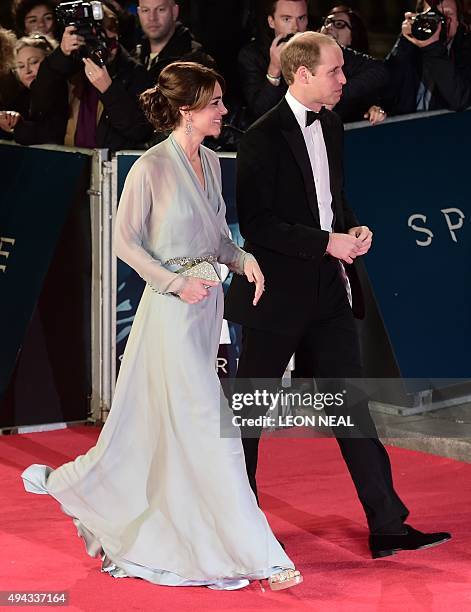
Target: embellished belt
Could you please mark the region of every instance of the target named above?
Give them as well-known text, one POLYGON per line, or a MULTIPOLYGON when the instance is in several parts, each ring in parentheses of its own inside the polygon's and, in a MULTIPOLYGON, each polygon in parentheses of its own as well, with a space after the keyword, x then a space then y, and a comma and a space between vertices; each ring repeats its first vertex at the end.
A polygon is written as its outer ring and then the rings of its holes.
MULTIPOLYGON (((196 257, 176 257, 165 261, 163 265, 169 269, 174 268, 172 271, 183 276, 190 277, 195 277, 203 280, 207 280, 220 283, 221 280, 213 264, 217 263, 217 256, 213 255, 207 255, 196 257)), ((149 287, 155 292, 165 295, 176 295, 171 292, 159 292, 148 282, 149 287)))
POLYGON ((188 257, 174 258, 166 261, 164 265, 170 268, 174 268, 174 272, 183 276, 195 277, 197 278, 220 282, 220 279, 214 265, 217 261, 217 256, 213 255, 207 255, 193 258, 188 257))
POLYGON ((163 263, 164 266, 171 265, 175 265, 177 264, 183 266, 193 266, 203 262, 217 263, 217 256, 213 255, 204 255, 206 256, 201 256, 193 258, 191 257, 180 257, 172 258, 163 263))

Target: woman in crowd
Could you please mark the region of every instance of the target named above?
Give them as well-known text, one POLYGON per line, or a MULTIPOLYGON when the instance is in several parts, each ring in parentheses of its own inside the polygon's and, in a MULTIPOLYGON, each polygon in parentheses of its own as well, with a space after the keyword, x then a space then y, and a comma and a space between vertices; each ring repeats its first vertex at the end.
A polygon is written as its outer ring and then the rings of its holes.
POLYGON ((325 19, 320 32, 334 37, 342 47, 348 47, 361 53, 369 53, 369 44, 367 28, 360 14, 345 5, 334 6, 328 13, 328 15, 325 19))
POLYGON ((0 112, 0 128, 20 144, 28 145, 39 144, 63 144, 67 119, 66 88, 62 89, 62 96, 57 96, 47 113, 39 111, 37 102, 40 95, 36 82, 40 65, 49 54, 53 51, 56 44, 54 40, 42 35, 33 35, 18 39, 14 49, 14 71, 21 86, 17 94, 6 109, 0 112))
POLYGON ((175 62, 161 72, 157 85, 141 96, 146 113, 156 129, 171 132, 169 138, 146 152, 132 167, 125 184, 116 219, 115 252, 147 282, 127 343, 111 411, 94 449, 53 471, 47 466, 32 465, 22 474, 27 491, 51 494, 74 519, 91 555, 102 555, 104 570, 115 576, 137 576, 161 585, 188 586, 204 585, 214 589, 238 589, 252 581, 268 577, 272 590, 298 585, 303 579, 274 537, 249 485, 239 431, 230 425, 232 413, 222 398, 215 366, 223 314, 223 293, 219 275, 221 263, 255 284, 254 307, 263 294, 264 277, 254 257, 240 249, 229 239, 222 196, 220 166, 216 154, 200 144, 206 136, 219 136, 226 109, 222 100, 224 80, 213 70, 192 62, 175 62))
MULTIPOLYGON (((328 35, 335 39, 342 47, 351 49, 359 53, 369 54, 369 47, 368 32, 365 24, 360 14, 356 11, 345 5, 336 5, 329 12, 320 31, 324 34, 328 35)), ((358 117, 351 113, 348 120, 357 120, 361 119, 363 111, 363 117, 369 120, 371 124, 376 124, 382 122, 386 117, 385 111, 377 104, 369 104, 365 112, 365 108, 356 110, 358 117)), ((341 111, 343 106, 342 101, 334 110, 341 111)), ((373 97, 377 97, 376 93, 373 97)))
POLYGON ((56 25, 55 12, 56 2, 53 0, 16 0, 13 5, 13 14, 16 32, 18 37, 21 37, 36 33, 42 34, 51 37, 55 37, 56 33, 56 25))

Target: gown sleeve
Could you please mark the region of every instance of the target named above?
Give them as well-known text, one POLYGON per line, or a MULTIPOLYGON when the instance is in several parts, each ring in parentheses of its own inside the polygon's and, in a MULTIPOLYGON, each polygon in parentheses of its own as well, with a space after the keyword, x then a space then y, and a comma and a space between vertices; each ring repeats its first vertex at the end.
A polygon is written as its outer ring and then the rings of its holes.
POLYGON ((116 255, 136 271, 154 291, 162 294, 180 291, 186 279, 166 269, 159 260, 152 256, 145 248, 145 238, 147 234, 148 225, 153 206, 158 204, 153 199, 153 194, 151 186, 151 177, 155 170, 155 160, 147 158, 141 158, 134 165, 128 174, 120 200, 115 223, 114 238, 114 250, 116 255))
POLYGON ((210 162, 214 177, 220 201, 220 205, 224 207, 224 211, 223 222, 221 228, 220 240, 218 252, 218 262, 226 265, 231 271, 241 275, 244 275, 244 268, 246 261, 250 258, 254 259, 253 255, 245 251, 235 244, 231 238, 228 226, 225 217, 225 204, 222 195, 222 183, 220 163, 217 155, 213 154, 210 158, 210 162))
POLYGON ((243 276, 244 272, 244 267, 247 260, 251 258, 254 259, 253 255, 245 251, 235 244, 229 236, 229 229, 225 220, 221 232, 221 236, 218 254, 218 262, 226 265, 232 271, 243 276))

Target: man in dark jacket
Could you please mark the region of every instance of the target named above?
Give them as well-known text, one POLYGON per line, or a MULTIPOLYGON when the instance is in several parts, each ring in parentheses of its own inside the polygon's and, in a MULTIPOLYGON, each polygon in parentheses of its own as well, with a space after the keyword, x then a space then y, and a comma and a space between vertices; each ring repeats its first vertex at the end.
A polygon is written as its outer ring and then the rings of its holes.
MULTIPOLYGON (((239 55, 239 66, 245 99, 247 103, 250 119, 255 120, 280 102, 286 93, 287 86, 281 73, 280 54, 286 43, 281 42, 284 36, 291 33, 307 31, 308 27, 307 0, 274 0, 270 12, 267 16, 268 25, 275 35, 271 44, 263 39, 253 41, 243 48, 239 55)), ((334 109, 344 121, 361 120, 365 112, 378 98, 388 83, 388 73, 383 63, 368 56, 344 47, 344 72, 347 79, 341 101, 334 109)))
MULTIPOLYGON (((420 41, 412 36, 411 27, 416 14, 406 12, 401 34, 386 61, 392 75, 390 109, 393 114, 403 114, 430 110, 447 109, 456 111, 462 110, 471 104, 471 35, 463 23, 459 3, 455 0, 442 0, 437 7, 447 20, 446 33, 442 31, 442 25, 428 40, 420 41)), ((421 3, 418 9, 431 7, 426 3, 421 3)))
POLYGON ((214 61, 209 55, 205 53, 200 43, 194 40, 190 30, 177 21, 179 12, 179 8, 174 0, 139 0, 138 13, 141 26, 145 36, 143 43, 137 46, 133 56, 146 67, 151 83, 155 84, 161 71, 169 64, 175 61, 194 61, 210 67, 214 67, 214 61))
POLYGON ((84 39, 76 33, 74 26, 66 28, 59 47, 42 62, 35 87, 41 87, 42 106, 45 110, 53 103, 59 89, 59 85, 68 79, 71 84, 69 115, 65 144, 93 148, 108 148, 114 151, 122 149, 142 149, 152 134, 152 127, 147 121, 139 105, 138 97, 149 85, 147 71, 133 59, 117 41, 118 22, 116 16, 105 7, 104 27, 108 38, 109 50, 109 59, 103 68, 88 58, 82 60, 77 52, 85 43, 84 39))
MULTIPOLYGON (((300 33, 287 43, 281 57, 284 75, 290 86, 285 98, 251 127, 243 137, 238 155, 236 188, 238 216, 246 250, 255 256, 265 276, 265 293, 257 305, 253 306, 253 287, 243 276, 234 275, 225 300, 225 318, 242 325, 242 348, 237 371, 239 389, 248 393, 239 395, 246 401, 237 420, 240 425, 249 480, 255 494, 259 438, 262 432, 263 417, 274 408, 259 399, 265 391, 275 392, 291 357, 301 342, 309 343, 312 353, 312 370, 320 392, 342 389, 345 397, 335 408, 332 403, 324 403, 325 414, 339 414, 348 408, 353 418, 352 427, 333 429, 365 512, 370 530, 369 544, 373 558, 382 558, 403 550, 414 550, 435 545, 451 538, 447 532, 425 534, 404 523, 409 512, 394 490, 390 461, 369 413, 367 398, 356 393, 348 379, 362 378, 362 370, 358 335, 348 297, 342 262, 350 269, 350 279, 356 277, 352 261, 368 252, 372 242, 372 232, 365 226, 361 226, 345 200, 343 168, 343 128, 338 115, 323 108, 338 103, 345 82, 342 53, 336 42, 321 33, 300 33)), ((352 308, 361 308, 361 294, 352 283, 352 308)), ((273 411, 272 422, 277 420, 273 411)))

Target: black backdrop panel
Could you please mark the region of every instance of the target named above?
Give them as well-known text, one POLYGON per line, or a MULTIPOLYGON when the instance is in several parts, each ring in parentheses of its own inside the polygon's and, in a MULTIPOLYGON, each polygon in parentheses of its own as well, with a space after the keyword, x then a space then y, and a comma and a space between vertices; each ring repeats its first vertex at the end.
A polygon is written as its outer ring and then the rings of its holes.
POLYGON ((0 347, 0 427, 4 427, 86 419, 88 414, 90 390, 90 325, 91 257, 89 199, 87 193, 90 174, 90 156, 84 154, 42 150, 5 145, 0 145, 1 190, 0 199, 0 347))

